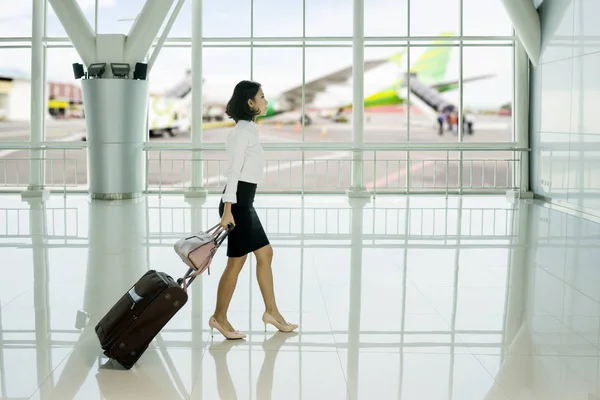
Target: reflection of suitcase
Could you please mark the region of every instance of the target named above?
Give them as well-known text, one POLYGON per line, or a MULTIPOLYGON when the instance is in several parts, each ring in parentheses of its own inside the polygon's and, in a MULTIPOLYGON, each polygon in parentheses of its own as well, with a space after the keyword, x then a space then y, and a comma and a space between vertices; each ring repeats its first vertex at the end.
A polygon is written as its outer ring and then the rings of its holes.
POLYGON ((170 276, 161 272, 150 270, 144 274, 128 292, 124 294, 121 298, 97 324, 95 330, 105 355, 117 362, 127 369, 131 368, 146 350, 153 339, 174 315, 184 306, 188 299, 186 291, 170 276))

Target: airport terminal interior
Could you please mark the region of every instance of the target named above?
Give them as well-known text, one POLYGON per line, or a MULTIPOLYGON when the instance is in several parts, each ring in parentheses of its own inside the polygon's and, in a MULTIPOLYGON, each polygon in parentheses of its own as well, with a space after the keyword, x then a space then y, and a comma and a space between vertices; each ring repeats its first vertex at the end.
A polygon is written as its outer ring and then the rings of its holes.
POLYGON ((0 400, 136 399, 519 400, 600 400, 600 246, 600 132, 595 118, 600 102, 600 0, 37 0, 2 2, 0 9, 0 400), (212 324, 221 277, 226 270, 228 238, 205 235, 221 221, 219 207, 231 169, 226 146, 236 124, 226 110, 236 84, 244 79, 259 82, 268 104, 255 122, 265 162, 253 206, 273 250, 272 269, 276 305, 285 322, 299 325, 291 332, 263 322, 265 264, 251 251, 239 274, 227 313, 228 323, 245 337, 230 340, 212 324), (176 244, 203 236, 210 269, 183 283, 188 267, 176 244), (161 291, 151 291, 141 278, 149 276, 161 291))

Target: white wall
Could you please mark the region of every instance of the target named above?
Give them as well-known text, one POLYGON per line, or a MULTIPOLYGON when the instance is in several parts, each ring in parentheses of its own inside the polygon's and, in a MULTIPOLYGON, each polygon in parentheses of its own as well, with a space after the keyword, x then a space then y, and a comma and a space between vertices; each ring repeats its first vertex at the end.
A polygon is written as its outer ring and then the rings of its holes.
POLYGON ((600 215, 600 25, 597 20, 600 15, 600 0, 545 0, 539 8, 542 25, 542 56, 540 64, 532 75, 531 98, 531 130, 532 134, 531 185, 535 193, 572 206, 600 215))
POLYGON ((10 92, 8 99, 7 115, 6 119, 13 121, 29 121, 31 118, 30 111, 31 113, 31 85, 29 81, 15 80, 13 82, 13 86, 10 92))

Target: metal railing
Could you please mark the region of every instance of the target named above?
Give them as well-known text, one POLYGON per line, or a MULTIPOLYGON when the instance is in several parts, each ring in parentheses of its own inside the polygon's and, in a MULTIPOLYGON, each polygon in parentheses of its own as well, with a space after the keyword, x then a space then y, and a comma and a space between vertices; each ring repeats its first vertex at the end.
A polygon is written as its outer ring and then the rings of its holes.
MULTIPOLYGON (((367 208, 363 210, 363 244, 365 248, 391 246, 397 248, 405 245, 409 247, 450 248, 456 241, 466 241, 460 248, 494 247, 500 239, 499 247, 511 248, 510 242, 516 240, 512 225, 515 208, 484 208, 432 207, 420 208, 393 207, 389 208, 367 208), (460 225, 461 229, 457 234, 456 227, 460 225)), ((259 207, 255 208, 262 221, 268 235, 281 246, 309 248, 351 246, 352 207, 317 207, 309 206, 287 207, 259 207), (301 246, 300 240, 306 241, 301 246)), ((147 224, 145 242, 148 247, 172 246, 173 242, 192 231, 192 213, 198 211, 195 206, 147 206, 147 219, 155 223, 147 224)), ((52 242, 48 247, 89 247, 88 230, 80 231, 80 209, 72 206, 44 207, 46 232, 45 237, 52 242)), ((25 207, 0 209, 0 248, 3 244, 12 245, 18 241, 22 247, 27 247, 32 234, 30 227, 30 210, 25 207)), ((200 210, 205 230, 217 216, 216 206, 203 206, 200 210)))
POLYGON ((0 143, 0 152, 2 156, 0 160, 0 192, 10 192, 24 190, 29 184, 30 167, 37 165, 41 170, 41 174, 45 177, 44 186, 51 191, 67 193, 87 191, 87 144, 79 142, 48 142, 38 147, 20 143, 0 143), (32 152, 39 151, 37 156, 32 156, 32 152))
MULTIPOLYGON (((83 239, 87 240, 87 237, 82 237, 80 233, 79 216, 80 209, 74 207, 44 207, 44 214, 46 221, 45 227, 46 231, 45 237, 49 240, 56 242, 59 241, 66 244, 70 241, 75 239, 79 240, 83 239)), ((10 240, 31 238, 32 234, 30 224, 30 214, 31 212, 29 208, 0 208, 0 242, 10 242, 10 240)))
MULTIPOLYGON (((404 239, 421 240, 441 239, 456 240, 481 240, 514 239, 511 233, 514 208, 469 208, 447 207, 409 208, 399 207, 397 208, 368 208, 363 210, 364 227, 363 234, 365 241, 404 239), (457 236, 451 231, 456 229, 457 224, 461 224, 461 235, 457 236)), ((313 239, 325 238, 329 241, 349 239, 351 232, 352 207, 262 207, 256 206, 256 211, 264 225, 265 230, 270 236, 296 240, 302 237, 313 239)), ((149 217, 158 222, 154 229, 148 226, 148 239, 171 243, 171 240, 189 234, 192 230, 191 221, 193 208, 189 206, 172 207, 156 206, 148 206, 149 217)), ((202 220, 211 222, 217 214, 216 207, 207 207, 202 209, 202 220)), ((207 222, 205 228, 209 228, 210 222, 207 222)))
MULTIPOLYGON (((518 170, 524 150, 506 143, 477 146, 440 146, 401 144, 394 143, 387 146, 364 146, 361 157, 354 157, 361 152, 349 145, 309 146, 300 142, 296 146, 286 145, 265 144, 266 158, 264 181, 259 187, 259 191, 270 193, 280 192, 291 193, 342 193, 351 186, 352 164, 361 163, 365 188, 373 193, 496 193, 519 188, 518 170)), ((226 182, 227 162, 223 146, 214 145, 200 150, 192 149, 188 146, 158 147, 148 146, 146 192, 151 193, 180 193, 194 189, 192 178, 194 171, 202 171, 201 187, 211 193, 221 192, 226 182)))
MULTIPOLYGON (((381 193, 441 193, 450 194, 473 193, 497 193, 519 188, 518 172, 522 154, 529 150, 518 148, 512 143, 497 143, 415 144, 411 143, 365 144, 362 150, 353 148, 352 143, 264 143, 266 161, 264 179, 258 190, 264 193, 342 193, 351 186, 353 165, 358 162, 362 167, 363 180, 365 188, 374 195, 381 193)), ((200 175, 195 182, 201 182, 201 187, 211 193, 221 193, 226 183, 227 161, 223 144, 205 143, 201 149, 192 149, 191 144, 173 143, 145 144, 146 157, 146 193, 182 193, 199 188, 191 183, 194 175, 200 175)), ((87 142, 57 143, 46 142, 43 146, 34 148, 22 145, 0 144, 0 150, 6 151, 0 161, 0 192, 18 191, 28 186, 30 167, 34 161, 44 169, 45 186, 53 192, 74 193, 87 191, 87 142), (31 156, 34 150, 41 150, 36 158, 31 156)))

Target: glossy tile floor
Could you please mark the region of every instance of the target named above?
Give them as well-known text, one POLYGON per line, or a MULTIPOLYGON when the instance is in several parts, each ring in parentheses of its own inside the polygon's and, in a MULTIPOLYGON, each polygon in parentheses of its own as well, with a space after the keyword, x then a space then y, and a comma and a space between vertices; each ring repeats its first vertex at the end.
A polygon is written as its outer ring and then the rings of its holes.
POLYGON ((212 226, 217 220, 218 197, 189 201, 181 197, 148 197, 135 202, 90 202, 85 196, 53 197, 45 203, 22 201, 19 196, 0 196, 0 399, 285 399, 451 399, 460 400, 549 399, 587 400, 600 398, 600 225, 540 202, 510 202, 504 197, 379 197, 367 203, 351 202, 344 196, 263 196, 255 204, 275 248, 274 276, 279 307, 287 319, 301 324, 297 334, 278 333, 270 326, 265 334, 261 320, 262 300, 255 278, 255 260, 251 257, 240 276, 228 316, 235 327, 249 334, 245 342, 227 341, 218 333, 211 339, 207 322, 214 308, 216 288, 227 257, 222 247, 213 263, 212 273, 194 282, 188 304, 171 321, 132 370, 118 369, 102 355, 93 327, 115 301, 148 269, 158 269, 179 277, 186 269, 171 247, 181 236, 212 226))

